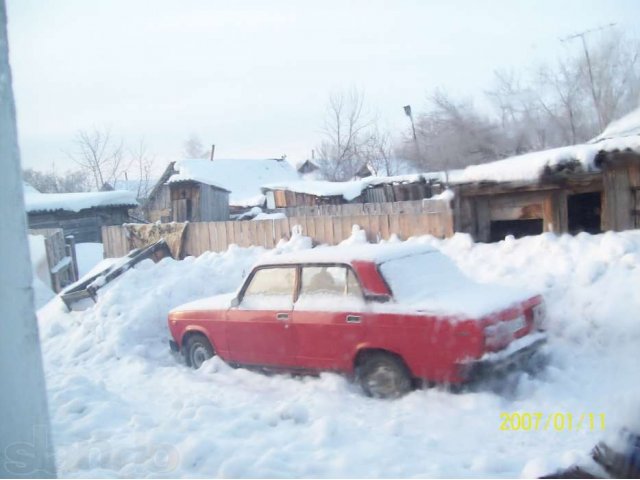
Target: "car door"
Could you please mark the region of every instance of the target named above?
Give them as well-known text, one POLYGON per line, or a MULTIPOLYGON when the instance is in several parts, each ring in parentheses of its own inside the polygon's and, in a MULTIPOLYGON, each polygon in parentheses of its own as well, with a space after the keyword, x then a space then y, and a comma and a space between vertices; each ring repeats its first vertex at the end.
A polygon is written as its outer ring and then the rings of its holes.
POLYGON ((303 265, 301 270, 299 295, 294 306, 292 327, 295 334, 296 361, 299 366, 312 369, 325 370, 350 371, 354 351, 364 338, 368 314, 361 288, 353 270, 345 265, 303 265))
POLYGON ((297 266, 265 266, 257 269, 253 272, 240 296, 238 305, 228 310, 226 326, 227 340, 231 361, 239 364, 273 366, 291 366, 294 362, 292 332, 290 326, 294 292, 296 284, 297 266))

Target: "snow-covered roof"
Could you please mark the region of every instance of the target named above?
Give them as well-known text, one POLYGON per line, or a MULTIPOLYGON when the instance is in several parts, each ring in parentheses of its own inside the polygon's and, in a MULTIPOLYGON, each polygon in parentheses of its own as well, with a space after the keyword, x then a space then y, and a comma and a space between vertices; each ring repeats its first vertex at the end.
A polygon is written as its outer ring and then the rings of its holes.
POLYGON ((640 153, 640 134, 603 139, 597 142, 570 146, 529 153, 447 172, 432 172, 382 177, 373 176, 358 180, 343 182, 313 181, 281 182, 263 185, 264 189, 275 190, 279 189, 319 196, 342 196, 347 202, 357 197, 368 187, 382 184, 409 183, 424 181, 445 182, 447 177, 449 185, 484 182, 535 182, 547 171, 557 171, 567 167, 587 172, 598 171, 598 167, 595 163, 596 157, 600 152, 629 151, 640 153))
POLYGON ((318 196, 341 196, 348 201, 352 200, 360 195, 364 186, 361 180, 356 181, 336 182, 317 180, 300 180, 296 181, 270 183, 262 186, 264 190, 286 190, 294 192, 318 196))
POLYGON ((595 162, 596 156, 601 152, 632 151, 640 154, 640 134, 624 137, 617 137, 600 140, 596 143, 582 144, 529 153, 483 164, 470 166, 460 171, 455 172, 449 183, 468 183, 488 181, 495 182, 524 181, 534 181, 539 179, 546 170, 554 171, 573 164, 585 172, 595 171, 599 170, 595 162))
POLYGON ((315 248, 265 257, 256 265, 268 265, 302 263, 348 263, 352 261, 370 261, 381 263, 395 258, 437 251, 434 247, 423 243, 404 243, 394 243, 374 244, 358 243, 349 245, 327 246, 319 246, 315 248))
POLYGON ((32 187, 25 183, 24 192, 25 205, 27 213, 62 210, 77 212, 84 209, 102 207, 119 206, 134 207, 138 205, 134 192, 124 191, 92 192, 68 193, 40 193, 32 187))
POLYGON ((634 135, 640 135, 640 106, 626 115, 610 123, 599 136, 592 140, 592 142, 597 142, 604 139, 609 139, 617 137, 624 137, 634 135))
POLYGON ((445 172, 430 172, 425 173, 389 176, 372 176, 357 180, 341 182, 336 182, 317 180, 304 180, 289 182, 279 182, 267 184, 262 186, 263 191, 270 190, 285 190, 293 192, 325 197, 336 196, 342 196, 346 201, 350 201, 361 195, 362 191, 371 186, 383 184, 413 183, 427 181, 445 181, 445 172))
POLYGON ((203 159, 188 159, 175 162, 174 167, 176 172, 168 179, 167 183, 171 183, 183 181, 195 181, 230 191, 230 205, 237 206, 253 206, 262 204, 264 200, 261 190, 262 185, 273 182, 286 181, 296 181, 300 179, 299 174, 291 164, 285 160, 277 159, 216 159, 212 161, 203 159))

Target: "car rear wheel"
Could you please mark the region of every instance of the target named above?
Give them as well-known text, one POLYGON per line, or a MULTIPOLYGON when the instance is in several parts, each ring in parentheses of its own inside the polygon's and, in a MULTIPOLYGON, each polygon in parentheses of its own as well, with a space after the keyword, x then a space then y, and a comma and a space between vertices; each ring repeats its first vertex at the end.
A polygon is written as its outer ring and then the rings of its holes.
POLYGON ((210 343, 204 335, 196 334, 187 338, 184 348, 186 363, 193 368, 196 369, 200 368, 204 362, 214 356, 214 350, 210 343))
POLYGON ((409 392, 412 388, 412 379, 409 371, 401 359, 390 354, 382 352, 374 352, 366 355, 360 364, 357 369, 357 377, 360 384, 366 394, 372 397, 377 398, 391 399, 400 397, 409 392))

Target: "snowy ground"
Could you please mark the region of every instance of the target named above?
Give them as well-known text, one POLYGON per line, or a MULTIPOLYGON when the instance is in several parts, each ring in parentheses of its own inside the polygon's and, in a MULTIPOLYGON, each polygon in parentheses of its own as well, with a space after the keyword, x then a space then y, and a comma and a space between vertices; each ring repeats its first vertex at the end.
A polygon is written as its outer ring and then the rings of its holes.
MULTIPOLYGON (((548 302, 552 363, 543 375, 533 378, 521 374, 511 389, 499 394, 488 388, 457 394, 441 389, 421 390, 395 401, 370 400, 344 378, 329 373, 316 378, 293 378, 282 375, 270 376, 228 367, 215 358, 197 372, 180 365, 168 350, 166 318, 168 310, 191 299, 234 290, 258 256, 275 254, 259 248, 231 248, 223 254, 209 253, 180 262, 166 259, 155 265, 149 259, 100 292, 99 304, 84 312, 65 313, 57 299, 40 310, 39 314, 59 476, 338 477, 511 477, 540 475, 584 457, 598 440, 622 423, 637 422, 640 387, 637 381, 640 333, 640 231, 622 233, 557 237, 550 234, 492 244, 475 244, 464 234, 442 242, 429 237, 411 240, 437 245, 475 280, 540 289, 548 302), (606 414, 606 431, 500 431, 501 412, 583 413, 606 414)), ((277 250, 307 248, 309 244, 299 237, 277 250)))
POLYGON ((85 276, 92 268, 103 260, 103 243, 78 243, 76 246, 76 256, 77 260, 79 277, 85 276))

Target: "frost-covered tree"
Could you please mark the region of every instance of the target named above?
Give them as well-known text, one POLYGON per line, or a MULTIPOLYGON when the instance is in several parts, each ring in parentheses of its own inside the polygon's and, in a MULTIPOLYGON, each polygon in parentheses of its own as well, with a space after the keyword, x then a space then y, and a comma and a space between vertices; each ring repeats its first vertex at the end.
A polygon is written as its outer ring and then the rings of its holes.
POLYGON ((96 190, 100 190, 105 184, 113 185, 123 176, 129 165, 124 156, 124 147, 123 140, 114 139, 109 129, 99 129, 95 128, 91 130, 81 130, 77 132, 74 141, 74 148, 67 154, 75 162, 90 176, 96 190))
POLYGON ((415 148, 413 139, 407 132, 399 148, 400 155, 410 158, 424 169, 456 168, 537 150, 584 142, 598 135, 609 122, 624 115, 640 104, 640 47, 638 42, 618 33, 608 33, 590 37, 580 44, 564 42, 566 48, 560 58, 554 62, 538 66, 526 72, 496 71, 493 84, 478 104, 487 105, 480 111, 472 101, 456 99, 441 90, 429 96, 427 107, 416 119, 419 149, 415 148))
POLYGON ((23 170, 23 180, 42 193, 57 193, 82 192, 90 190, 90 181, 86 171, 80 170, 68 171, 61 175, 56 174, 55 169, 49 172, 43 172, 30 168, 23 170))
POLYGON ((391 144, 389 134, 381 130, 376 121, 375 116, 366 110, 364 94, 356 89, 352 89, 347 91, 337 92, 330 95, 326 110, 326 115, 322 135, 322 139, 316 150, 318 154, 318 163, 321 173, 327 180, 336 181, 342 181, 352 179, 365 165, 381 174, 393 174, 397 168, 394 158, 391 154, 391 144))

